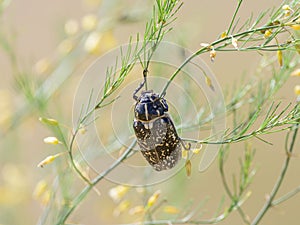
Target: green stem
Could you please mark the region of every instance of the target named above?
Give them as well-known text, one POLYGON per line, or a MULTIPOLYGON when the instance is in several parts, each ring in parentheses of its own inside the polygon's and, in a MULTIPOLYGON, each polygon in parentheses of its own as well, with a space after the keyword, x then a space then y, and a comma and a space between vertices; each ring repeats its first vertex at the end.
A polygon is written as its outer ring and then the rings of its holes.
POLYGON ((273 201, 282 183, 288 168, 291 157, 290 153, 291 154, 293 150, 297 134, 298 130, 298 125, 295 125, 294 128, 295 128, 290 146, 288 150, 286 158, 280 173, 280 175, 273 188, 273 189, 270 194, 268 199, 251 224, 252 225, 257 225, 261 220, 269 209, 273 206, 273 201))
POLYGON ((300 192, 300 186, 298 186, 298 187, 291 191, 279 198, 273 201, 272 204, 274 206, 279 204, 291 198, 300 192))
MULTIPOLYGON (((170 84, 183 68, 193 59, 197 56, 208 51, 209 51, 209 47, 204 47, 200 49, 187 58, 176 70, 172 75, 165 86, 164 87, 160 95, 161 97, 165 96, 167 90, 170 84)), ((285 26, 284 24, 278 24, 280 25, 275 25, 262 27, 254 29, 253 29, 239 33, 219 39, 210 44, 211 47, 214 47, 219 44, 227 41, 233 39, 231 38, 236 38, 253 33, 254 33, 268 29, 273 29, 285 26)), ((255 48, 254 51, 261 50, 262 49, 259 49, 255 48)), ((238 51, 236 48, 235 51, 238 51)), ((225 47, 227 46, 226 44, 225 47)))
POLYGON ((84 199, 93 187, 107 175, 114 169, 125 159, 126 159, 129 154, 132 150, 136 143, 136 140, 131 143, 131 144, 123 154, 106 170, 100 174, 95 178, 94 178, 90 184, 86 186, 74 200, 72 205, 64 211, 64 213, 60 218, 57 224, 57 225, 61 225, 65 223, 65 222, 74 210, 78 207, 80 202, 84 199))
POLYGON ((235 11, 232 19, 228 29, 227 32, 228 35, 230 32, 236 17, 240 7, 243 1, 244 0, 239 0, 237 7, 235 11))

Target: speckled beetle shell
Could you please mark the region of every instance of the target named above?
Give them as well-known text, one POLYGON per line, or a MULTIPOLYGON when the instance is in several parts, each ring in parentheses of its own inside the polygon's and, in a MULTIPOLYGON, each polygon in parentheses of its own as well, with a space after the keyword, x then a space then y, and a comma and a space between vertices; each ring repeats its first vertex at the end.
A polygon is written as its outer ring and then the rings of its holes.
POLYGON ((134 109, 135 117, 133 124, 133 126, 139 147, 140 146, 142 154, 153 168, 158 171, 169 169, 174 167, 181 157, 181 145, 180 140, 173 123, 168 113, 168 106, 165 99, 160 97, 152 91, 143 91, 138 99, 134 109))

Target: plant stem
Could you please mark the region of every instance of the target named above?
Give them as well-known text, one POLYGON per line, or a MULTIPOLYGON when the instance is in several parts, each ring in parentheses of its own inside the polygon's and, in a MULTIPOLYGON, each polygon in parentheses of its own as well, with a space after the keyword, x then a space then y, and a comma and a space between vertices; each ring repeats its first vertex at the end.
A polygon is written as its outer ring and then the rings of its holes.
POLYGON ((257 225, 261 220, 269 209, 273 206, 273 201, 279 189, 280 188, 284 178, 290 162, 291 156, 290 154, 292 153, 294 146, 298 130, 298 124, 294 126, 294 130, 295 128, 293 135, 287 154, 285 161, 281 170, 280 175, 274 186, 272 191, 269 196, 269 197, 264 205, 255 218, 251 224, 252 225, 257 225))
POLYGON ((107 175, 114 169, 125 159, 126 159, 129 154, 132 150, 136 143, 136 140, 131 143, 131 144, 123 154, 106 170, 93 179, 91 183, 84 188, 74 200, 72 205, 63 212, 64 213, 60 218, 57 224, 57 225, 61 225, 65 223, 65 222, 74 210, 78 207, 80 202, 84 199, 92 188, 107 175))
POLYGON ((227 31, 227 34, 231 33, 230 32, 236 17, 240 7, 243 1, 244 0, 239 0, 237 7, 232 18, 231 22, 227 31))

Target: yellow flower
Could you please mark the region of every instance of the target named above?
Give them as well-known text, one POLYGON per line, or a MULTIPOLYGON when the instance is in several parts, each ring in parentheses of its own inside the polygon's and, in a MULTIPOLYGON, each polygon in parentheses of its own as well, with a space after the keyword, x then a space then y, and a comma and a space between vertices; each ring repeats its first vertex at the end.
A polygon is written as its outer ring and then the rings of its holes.
POLYGON ((56 145, 60 143, 60 141, 55 137, 47 137, 45 138, 44 139, 44 143, 49 144, 51 144, 56 145))
POLYGON ((183 159, 187 159, 188 157, 188 152, 190 151, 183 149, 182 150, 182 157, 183 159))
POLYGON ((216 57, 216 52, 213 48, 210 52, 210 57, 212 62, 214 62, 214 61, 216 57))
POLYGON ((295 30, 297 31, 300 30, 300 24, 293 24, 295 25, 291 25, 290 27, 295 30))
POLYGON ((237 39, 232 37, 231 40, 232 44, 235 49, 239 49, 238 48, 237 40, 238 41, 237 39))
POLYGON ((145 212, 145 208, 141 205, 137 206, 136 206, 130 209, 129 212, 130 215, 135 215, 140 214, 145 212))
POLYGON ((292 10, 289 5, 285 4, 287 5, 283 5, 282 8, 284 10, 288 10, 288 11, 292 10))
POLYGON ((192 164, 191 166, 191 161, 188 159, 185 164, 186 173, 189 178, 191 176, 191 172, 192 168, 191 169, 192 164))
POLYGON ((87 128, 81 127, 83 128, 79 128, 78 132, 83 135, 85 134, 87 130, 85 129, 87 128))
POLYGON ((90 33, 86 40, 84 44, 84 47, 85 51, 91 54, 99 54, 101 49, 101 42, 102 34, 99 32, 95 31, 91 33, 90 33))
POLYGON ((178 214, 180 212, 178 208, 174 206, 168 205, 164 207, 163 210, 165 213, 172 214, 178 214))
POLYGON ((192 152, 195 154, 197 154, 201 151, 202 147, 202 143, 199 148, 192 149, 192 152))
POLYGON ((67 21, 64 26, 64 30, 67 35, 76 35, 74 34, 78 33, 79 29, 79 26, 77 21, 73 19, 71 19, 67 21))
POLYGON ((154 195, 151 195, 147 202, 147 207, 150 207, 154 205, 157 201, 157 200, 159 197, 161 193, 160 189, 159 191, 158 189, 157 191, 152 194, 154 195))
POLYGON ((62 56, 63 54, 63 56, 68 54, 73 50, 75 45, 73 40, 69 39, 67 39, 63 40, 59 45, 58 47, 58 51, 62 56))
POLYGON ((33 197, 36 199, 40 198, 46 191, 48 187, 48 185, 46 181, 44 180, 40 180, 37 184, 35 188, 33 193, 33 197))
POLYGON ((45 124, 53 126, 57 126, 58 125, 58 121, 54 119, 49 118, 39 117, 39 121, 45 124))
POLYGON ((38 75, 42 75, 48 73, 51 69, 51 64, 49 60, 50 59, 43 58, 45 59, 41 59, 37 61, 33 67, 34 72, 38 75))
POLYGON ((98 21, 97 16, 93 14, 88 14, 83 17, 81 21, 81 25, 84 30, 89 31, 93 30, 97 27, 98 21))
POLYGON ((291 76, 300 76, 300 68, 299 68, 295 70, 291 73, 291 76))
POLYGON ((130 204, 131 203, 127 200, 125 200, 121 202, 120 203, 115 209, 113 213, 114 216, 117 217, 122 213, 129 208, 130 204))
POLYGON ((50 201, 52 194, 50 190, 47 190, 43 195, 42 197, 41 195, 41 204, 44 206, 48 205, 48 204, 50 201))
POLYGON ((280 50, 278 50, 277 53, 278 62, 281 68, 283 65, 282 51, 280 50))
POLYGON ((227 32, 225 31, 221 34, 221 38, 226 38, 227 36, 227 32))
POLYGON ((265 31, 264 36, 266 38, 270 37, 272 35, 272 31, 273 30, 269 29, 265 31))
POLYGON ((296 85, 294 88, 294 91, 295 95, 300 96, 300 85, 296 85))
POLYGON ((129 188, 128 186, 119 185, 115 187, 110 189, 108 195, 109 193, 109 195, 115 202, 119 202, 124 196, 127 192, 128 192, 129 188))
POLYGON ((46 165, 51 163, 57 158, 63 154, 64 153, 57 153, 59 154, 51 155, 47 157, 38 164, 37 167, 41 167, 42 168, 46 165))

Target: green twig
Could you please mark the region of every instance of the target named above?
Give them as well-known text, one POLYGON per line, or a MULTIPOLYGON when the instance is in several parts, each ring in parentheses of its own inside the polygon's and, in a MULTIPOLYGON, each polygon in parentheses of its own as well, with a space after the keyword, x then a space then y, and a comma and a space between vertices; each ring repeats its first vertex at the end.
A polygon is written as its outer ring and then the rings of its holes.
POLYGON ((261 220, 269 209, 273 206, 273 201, 278 191, 281 186, 287 171, 291 157, 292 151, 293 153, 294 145, 296 140, 298 129, 298 125, 295 125, 294 128, 293 136, 291 141, 290 146, 288 150, 286 158, 284 163, 277 181, 276 182, 266 202, 262 208, 254 219, 251 225, 257 225, 261 220))

